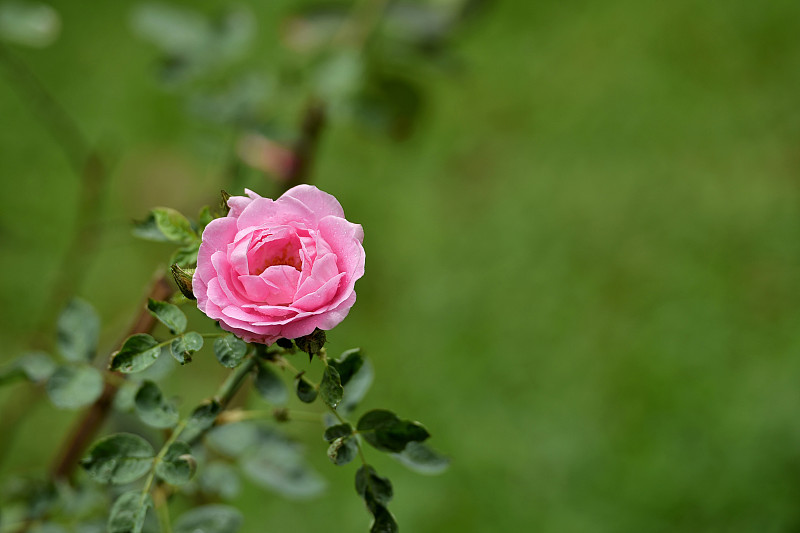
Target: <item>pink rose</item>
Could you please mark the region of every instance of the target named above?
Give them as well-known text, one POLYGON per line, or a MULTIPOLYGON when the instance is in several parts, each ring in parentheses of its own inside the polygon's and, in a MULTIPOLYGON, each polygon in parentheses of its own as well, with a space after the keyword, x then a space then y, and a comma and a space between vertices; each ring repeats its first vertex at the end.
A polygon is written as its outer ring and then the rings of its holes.
POLYGON ((298 185, 274 201, 246 190, 247 197, 232 197, 228 200, 229 216, 213 220, 204 230, 193 281, 193 290, 199 309, 227 330, 247 341, 270 344, 281 338, 294 339, 311 333, 317 328, 329 331, 345 318, 356 299, 354 284, 364 273, 365 253, 362 245, 363 233, 362 226, 346 221, 341 205, 333 196, 309 185, 298 185))

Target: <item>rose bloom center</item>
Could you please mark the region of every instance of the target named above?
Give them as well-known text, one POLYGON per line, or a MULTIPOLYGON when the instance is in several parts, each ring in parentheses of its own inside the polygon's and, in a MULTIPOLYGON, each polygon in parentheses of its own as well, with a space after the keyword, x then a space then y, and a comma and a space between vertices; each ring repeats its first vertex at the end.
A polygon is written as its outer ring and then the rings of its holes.
POLYGON ((250 267, 250 273, 253 275, 260 275, 269 267, 282 265, 289 266, 299 271, 302 269, 302 260, 300 256, 300 242, 296 235, 287 235, 279 236, 271 234, 267 234, 252 246, 248 256, 248 263, 250 267))

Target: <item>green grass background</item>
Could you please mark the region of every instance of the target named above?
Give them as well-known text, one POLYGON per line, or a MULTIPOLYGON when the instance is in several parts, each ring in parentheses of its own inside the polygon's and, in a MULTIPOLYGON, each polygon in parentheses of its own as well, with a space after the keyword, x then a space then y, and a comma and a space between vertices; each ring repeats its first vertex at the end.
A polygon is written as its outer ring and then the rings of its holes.
MULTIPOLYGON (((377 379, 365 405, 389 407, 430 427, 433 445, 453 456, 453 466, 441 477, 423 478, 373 451, 369 457, 396 485, 392 508, 404 532, 540 532, 791 531, 800 530, 800 3, 794 1, 524 1, 500 0, 456 40, 464 69, 454 76, 434 75, 422 81, 430 92, 426 112, 415 136, 397 145, 339 124, 326 132, 313 182, 340 198, 349 218, 365 226, 368 273, 357 285, 359 300, 346 321, 329 335, 333 352, 360 345, 372 357, 377 379)), ((16 51, 100 143, 118 153, 99 253, 80 292, 104 313, 103 348, 112 350, 166 249, 130 239, 126 221, 161 203, 193 212, 216 191, 224 148, 196 145, 198 122, 186 116, 179 98, 160 91, 152 79, 154 51, 133 37, 126 22, 132 2, 57 2, 65 26, 59 43, 44 51, 16 51)), ((0 273, 2 362, 20 352, 43 305, 73 222, 77 184, 63 157, 8 83, 0 81, 0 273)), ((368 516, 351 487, 355 466, 338 469, 328 463, 316 428, 297 427, 291 431, 306 440, 312 461, 331 483, 325 496, 312 502, 292 502, 250 486, 237 503, 246 513, 245 531, 366 531, 368 516)), ((19 429, 0 476, 44 469, 75 414, 56 410, 42 403, 19 429)), ((183 409, 211 393, 224 374, 208 353, 173 374, 171 383, 185 398, 183 409)), ((294 3, 285 0, 251 4, 260 24, 257 63, 266 66, 282 53, 276 46, 280 18, 294 3)), ((0 395, 5 406, 24 393, 17 384, 0 395)), ((184 2, 213 8, 225 2, 184 2)))

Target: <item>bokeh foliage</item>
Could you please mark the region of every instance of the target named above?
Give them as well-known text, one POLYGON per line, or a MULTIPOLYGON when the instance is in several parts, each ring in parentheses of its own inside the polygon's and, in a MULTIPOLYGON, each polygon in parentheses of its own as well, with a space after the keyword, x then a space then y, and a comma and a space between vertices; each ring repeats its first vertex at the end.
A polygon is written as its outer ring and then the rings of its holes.
MULTIPOLYGON (((796 415, 800 401, 798 174, 800 62, 800 4, 786 0, 647 3, 619 0, 608 2, 496 2, 457 42, 456 78, 420 72, 418 81, 431 92, 419 128, 399 146, 343 124, 326 132, 314 182, 340 198, 350 218, 366 228, 367 274, 358 284, 359 303, 329 341, 337 350, 362 345, 379 368, 382 386, 370 403, 389 404, 401 397, 408 412, 421 412, 454 463, 447 475, 422 481, 387 459, 375 467, 398 487, 391 506, 406 531, 721 531, 785 531, 798 527, 800 432, 796 415)), ((110 351, 164 249, 131 240, 126 223, 163 201, 192 213, 216 191, 227 139, 186 115, 182 98, 162 91, 153 81, 153 52, 129 31, 130 3, 59 2, 63 34, 48 50, 20 53, 97 140, 118 152, 100 254, 80 292, 104 312, 101 346, 110 351)), ((15 354, 42 308, 73 218, 76 184, 66 163, 8 85, 0 82, 0 132, 4 208, 0 214, 3 359, 15 354)), ((287 502, 246 485, 238 500, 246 518, 242 530, 322 530, 334 515, 341 531, 360 530, 364 511, 352 498, 352 479, 332 476, 327 495, 313 504, 287 502)), ((63 413, 41 406, 21 429, 0 476, 28 470, 53 450, 42 434, 62 435, 70 421, 63 413)), ((279 44, 280 20, 295 4, 287 0, 249 5, 258 22, 255 63, 267 66, 287 59, 279 44)), ((193 380, 169 377, 192 405, 216 386, 217 361, 195 359, 193 380)), ((326 457, 316 457, 316 469, 333 468, 326 457)), ((190 2, 213 11, 223 2, 190 2)))

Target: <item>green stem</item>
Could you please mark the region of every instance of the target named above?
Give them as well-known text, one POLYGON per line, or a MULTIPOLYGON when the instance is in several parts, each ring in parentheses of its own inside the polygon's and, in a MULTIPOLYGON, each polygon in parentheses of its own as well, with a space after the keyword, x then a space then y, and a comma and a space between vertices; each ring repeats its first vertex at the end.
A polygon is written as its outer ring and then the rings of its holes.
POLYGON ((232 399, 247 376, 253 369, 257 362, 254 356, 248 357, 230 374, 217 391, 214 397, 223 407, 232 399))
POLYGON ((154 460, 148 477, 142 490, 142 495, 140 503, 141 507, 144 503, 144 498, 149 492, 155 477, 155 469, 158 463, 162 461, 169 448, 177 439, 187 425, 188 419, 181 420, 173 431, 169 438, 164 444, 154 460))

